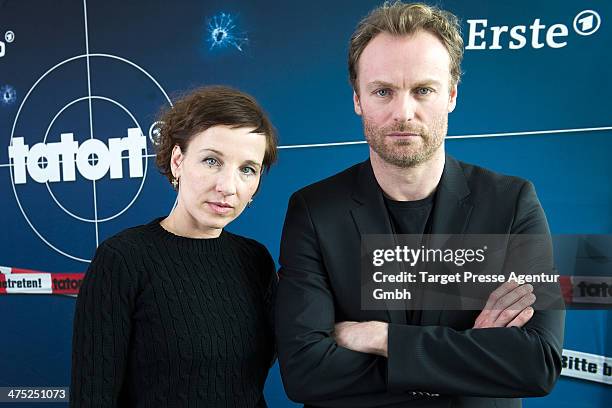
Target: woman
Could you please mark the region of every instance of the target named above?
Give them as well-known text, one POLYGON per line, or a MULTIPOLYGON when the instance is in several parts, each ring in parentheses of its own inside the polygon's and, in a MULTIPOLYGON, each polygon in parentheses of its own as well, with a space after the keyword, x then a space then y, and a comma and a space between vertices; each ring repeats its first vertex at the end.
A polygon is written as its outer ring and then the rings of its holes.
POLYGON ((157 154, 157 165, 178 192, 177 205, 168 216, 122 232, 99 245, 78 296, 74 324, 71 399, 71 407, 193 407, 264 407, 263 386, 274 355, 271 313, 272 298, 277 281, 274 262, 265 247, 253 240, 229 233, 223 229, 245 209, 258 189, 261 176, 277 158, 277 141, 272 125, 254 99, 244 93, 225 87, 216 86, 199 89, 179 101, 159 119, 163 122, 157 154))

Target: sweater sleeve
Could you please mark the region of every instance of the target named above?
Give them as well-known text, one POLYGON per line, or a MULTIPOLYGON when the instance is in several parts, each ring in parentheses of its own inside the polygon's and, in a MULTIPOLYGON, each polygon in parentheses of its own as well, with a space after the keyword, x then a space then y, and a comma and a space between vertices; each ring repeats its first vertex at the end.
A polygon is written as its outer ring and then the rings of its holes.
POLYGON ((70 403, 70 407, 117 407, 126 369, 131 326, 131 317, 135 296, 134 284, 124 256, 109 242, 102 244, 97 250, 84 279, 77 299, 74 319, 70 403))
POLYGON ((272 328, 273 326, 273 310, 276 292, 278 284, 278 276, 276 272, 276 266, 270 254, 266 251, 264 264, 265 276, 265 302, 267 310, 272 322, 272 328))
MULTIPOLYGON (((276 272, 276 266, 274 261, 267 249, 263 249, 266 251, 263 257, 262 269, 263 275, 264 301, 267 315, 270 332, 274 333, 274 311, 275 301, 278 284, 278 276, 276 272)), ((274 348, 274 354, 270 364, 272 367, 277 357, 276 342, 274 348)))

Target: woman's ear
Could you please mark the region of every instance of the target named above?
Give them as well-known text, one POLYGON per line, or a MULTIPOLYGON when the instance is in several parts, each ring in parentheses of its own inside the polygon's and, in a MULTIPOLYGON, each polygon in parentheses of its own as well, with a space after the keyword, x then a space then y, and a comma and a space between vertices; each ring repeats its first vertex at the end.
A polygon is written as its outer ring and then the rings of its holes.
POLYGON ((181 176, 182 167, 181 164, 184 159, 184 155, 179 145, 175 145, 173 148, 170 160, 171 170, 172 174, 175 179, 179 179, 181 176))

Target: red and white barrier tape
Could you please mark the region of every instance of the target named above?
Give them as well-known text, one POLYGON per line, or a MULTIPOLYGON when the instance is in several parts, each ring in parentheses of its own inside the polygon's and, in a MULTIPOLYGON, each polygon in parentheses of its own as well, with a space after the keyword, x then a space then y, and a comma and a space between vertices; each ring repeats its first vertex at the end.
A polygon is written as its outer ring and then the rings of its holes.
POLYGON ((603 355, 599 355, 572 350, 564 349, 562 357, 562 370, 561 375, 605 384, 612 385, 612 358, 603 355))
POLYGON ((612 277, 604 276, 561 276, 559 280, 566 305, 577 304, 612 304, 612 277))
MULTIPOLYGON (((50 273, 28 269, 0 266, 0 294, 68 294, 77 295, 85 273, 50 273)), ((564 299, 566 304, 612 304, 612 278, 604 276, 561 276, 560 281, 564 299)))
POLYGON ((0 266, 0 294, 64 294, 77 295, 85 274, 83 273, 51 273, 27 269, 0 266))

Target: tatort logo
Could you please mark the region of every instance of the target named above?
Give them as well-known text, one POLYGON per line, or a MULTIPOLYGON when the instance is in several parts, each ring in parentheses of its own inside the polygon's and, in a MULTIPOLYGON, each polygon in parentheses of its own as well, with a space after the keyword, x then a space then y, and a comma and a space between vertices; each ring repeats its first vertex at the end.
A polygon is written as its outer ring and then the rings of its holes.
POLYGON ((139 217, 137 201, 146 191, 145 185, 150 159, 156 157, 150 148, 158 144, 161 126, 159 122, 150 123, 152 112, 172 105, 170 98, 159 82, 142 67, 123 57, 111 54, 87 53, 62 60, 46 70, 23 95, 16 111, 7 148, 12 189, 18 209, 34 235, 55 252, 73 260, 88 263, 95 247, 108 235, 114 233, 121 224, 115 221, 124 214, 139 217), (123 87, 133 83, 138 84, 137 90, 144 93, 123 92, 123 87), (100 73, 112 72, 112 76, 100 80, 100 73), (62 78, 76 78, 74 84, 62 78), (144 123, 150 124, 147 132, 144 123))
POLYGON ((576 286, 579 290, 579 297, 595 297, 604 298, 608 297, 612 298, 612 283, 611 285, 608 278, 608 282, 603 281, 599 282, 590 282, 580 281, 576 286))
POLYGON ((35 181, 39 183, 66 181, 76 181, 75 168, 87 180, 98 180, 102 178, 110 171, 110 179, 123 178, 122 154, 127 151, 129 162, 129 177, 134 178, 143 177, 143 167, 142 158, 146 151, 146 138, 138 128, 131 128, 127 130, 128 137, 108 139, 108 146, 98 139, 88 139, 80 145, 73 138, 73 133, 61 133, 61 142, 49 143, 37 143, 30 148, 21 136, 14 138, 12 144, 8 149, 9 157, 13 160, 14 184, 26 184, 26 173, 35 181))
MULTIPOLYGON (((506 25, 490 25, 488 19, 472 19, 466 20, 469 26, 468 41, 465 50, 497 50, 506 49, 516 50, 529 46, 534 49, 540 49, 545 47, 554 48, 561 48, 566 46, 570 31, 567 25, 562 23, 556 23, 548 25, 544 24, 540 18, 535 18, 531 24, 511 26, 506 25)), ((588 36, 595 33, 600 27, 601 19, 598 13, 592 10, 583 10, 573 18, 572 28, 579 36, 588 36)))

